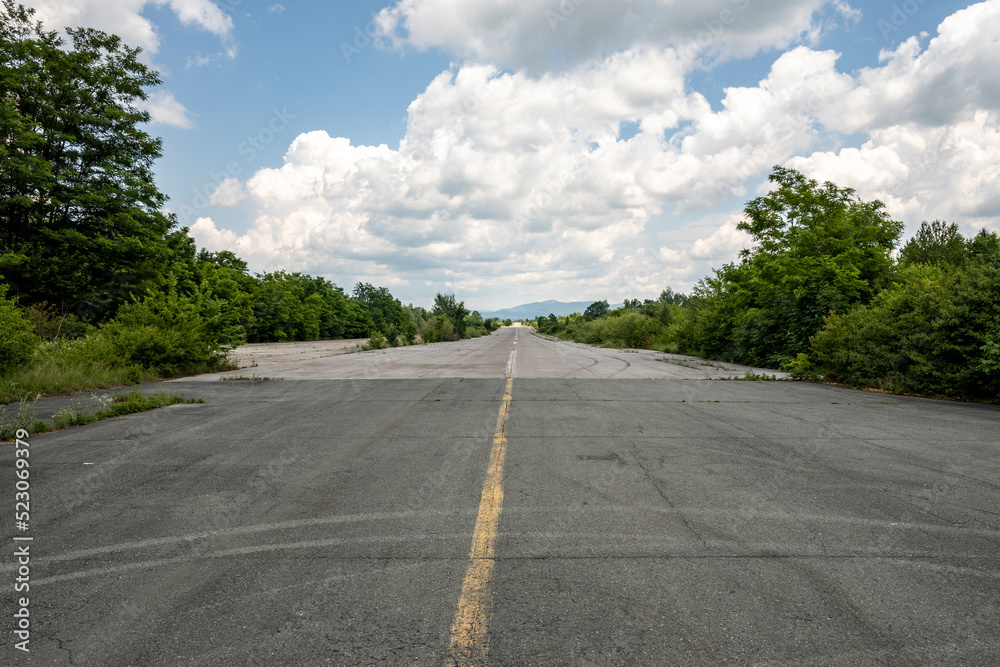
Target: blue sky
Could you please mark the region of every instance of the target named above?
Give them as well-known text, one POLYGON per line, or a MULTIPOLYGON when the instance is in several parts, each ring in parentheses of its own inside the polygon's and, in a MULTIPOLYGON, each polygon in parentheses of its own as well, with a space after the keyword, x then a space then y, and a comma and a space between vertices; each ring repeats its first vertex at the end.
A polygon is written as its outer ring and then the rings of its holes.
POLYGON ((165 141, 156 175, 173 211, 202 247, 234 249, 257 271, 284 269, 324 275, 347 289, 360 280, 388 286, 402 301, 428 305, 437 291, 452 291, 474 308, 491 309, 551 298, 569 301, 655 297, 663 287, 686 290, 720 264, 733 260, 748 239, 735 228, 745 201, 764 192, 771 165, 785 164, 882 200, 911 233, 923 218, 955 220, 969 234, 984 226, 996 229, 1000 206, 1000 89, 993 70, 1000 59, 1000 0, 977 3, 909 0, 897 3, 806 0, 706 0, 700 3, 658 3, 651 0, 431 0, 273 3, 250 0, 33 0, 47 26, 86 25, 120 34, 160 71, 164 84, 150 97, 151 131, 165 141))

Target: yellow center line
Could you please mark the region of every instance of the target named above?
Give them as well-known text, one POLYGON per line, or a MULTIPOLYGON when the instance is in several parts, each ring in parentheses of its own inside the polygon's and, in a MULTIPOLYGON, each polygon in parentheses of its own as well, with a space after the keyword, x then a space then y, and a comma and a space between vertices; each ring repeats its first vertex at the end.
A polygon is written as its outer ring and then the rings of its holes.
POLYGON ((485 484, 483 490, 470 553, 470 558, 451 632, 451 640, 447 667, 467 667, 486 664, 488 649, 488 626, 492 602, 492 583, 494 564, 494 546, 502 509, 503 497, 502 475, 506 451, 506 424, 510 409, 513 378, 508 378, 496 427, 485 484))

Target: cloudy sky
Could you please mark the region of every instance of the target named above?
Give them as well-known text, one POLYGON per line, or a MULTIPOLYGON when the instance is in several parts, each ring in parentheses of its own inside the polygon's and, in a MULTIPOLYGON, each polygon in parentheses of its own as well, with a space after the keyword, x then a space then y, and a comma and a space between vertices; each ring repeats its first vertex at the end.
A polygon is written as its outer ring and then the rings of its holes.
POLYGON ((714 267, 733 260, 747 241, 735 228, 745 201, 764 192, 770 167, 779 163, 882 200, 911 234, 924 218, 958 222, 967 235, 984 226, 1000 232, 1000 2, 819 0, 341 0, 330 2, 228 0, 30 0, 47 26, 88 25, 119 34, 162 74, 164 85, 150 94, 151 131, 165 139, 157 177, 173 211, 202 247, 234 250, 257 271, 284 269, 326 276, 348 290, 359 280, 387 286, 403 301, 429 306, 436 291, 452 291, 474 308, 491 309, 551 298, 567 301, 655 297, 666 285, 685 292, 714 267))

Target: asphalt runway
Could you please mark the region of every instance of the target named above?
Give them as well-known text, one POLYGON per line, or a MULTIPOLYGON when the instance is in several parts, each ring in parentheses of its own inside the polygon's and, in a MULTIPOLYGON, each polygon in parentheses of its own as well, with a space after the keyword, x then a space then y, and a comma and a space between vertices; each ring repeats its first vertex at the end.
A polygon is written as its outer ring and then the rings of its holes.
POLYGON ((1 527, 8 542, 0 574, 12 587, 18 573, 12 536, 30 535, 30 655, 15 649, 14 594, 5 595, 0 652, 6 664, 73 665, 996 665, 1000 642, 1000 408, 990 406, 885 395, 796 382, 751 382, 693 379, 724 370, 685 359, 666 364, 654 355, 553 343, 510 328, 485 339, 394 351, 327 356, 310 367, 362 377, 297 378, 288 363, 283 381, 176 381, 158 387, 206 400, 31 437, 31 529, 19 534, 14 524, 15 467, 10 444, 0 466, 1 527), (465 613, 478 620, 469 634, 459 622, 465 613), (660 367, 681 376, 643 379, 660 367))

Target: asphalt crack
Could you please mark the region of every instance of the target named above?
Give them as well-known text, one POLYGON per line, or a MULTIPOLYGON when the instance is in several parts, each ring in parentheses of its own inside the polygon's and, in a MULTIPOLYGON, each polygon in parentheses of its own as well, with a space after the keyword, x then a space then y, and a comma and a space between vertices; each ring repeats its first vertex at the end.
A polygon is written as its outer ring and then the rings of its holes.
POLYGON ((643 464, 638 452, 638 448, 634 442, 630 440, 629 447, 638 466, 643 473, 648 482, 652 485, 663 500, 680 519, 687 530, 696 538, 703 548, 709 548, 706 542, 700 533, 694 529, 682 511, 678 509, 666 494, 661 486, 651 474, 651 471, 643 464))

